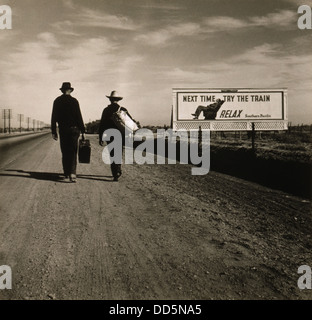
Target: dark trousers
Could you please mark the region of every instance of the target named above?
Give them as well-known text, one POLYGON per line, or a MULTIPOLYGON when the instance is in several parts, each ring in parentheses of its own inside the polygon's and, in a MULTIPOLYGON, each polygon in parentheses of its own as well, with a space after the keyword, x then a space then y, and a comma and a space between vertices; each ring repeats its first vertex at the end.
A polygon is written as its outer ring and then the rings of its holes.
MULTIPOLYGON (((115 177, 121 174, 122 173, 122 169, 121 164, 117 164, 114 162, 112 162, 111 165, 111 171, 113 176, 115 177)), ((123 134, 122 135, 122 157, 123 157, 125 142, 125 138, 123 134)), ((114 157, 114 150, 113 148, 110 152, 110 156, 111 158, 114 157)), ((113 138, 111 138, 110 141, 107 142, 108 144, 112 142, 113 140, 113 138)))
POLYGON ((78 139, 80 135, 80 130, 76 127, 73 127, 69 128, 60 128, 59 132, 60 136, 60 144, 62 155, 62 159, 63 169, 65 176, 69 176, 71 174, 76 174, 77 161, 78 143, 78 139))
MULTIPOLYGON (((219 110, 214 110, 207 106, 198 106, 195 112, 195 116, 198 118, 202 111, 205 119, 206 120, 214 120, 216 118, 217 112, 219 110)), ((215 108, 218 109, 220 108, 215 108)))
POLYGON ((198 106, 195 112, 195 115, 198 117, 199 116, 201 112, 207 110, 207 107, 205 106, 198 106))
POLYGON ((113 163, 111 165, 111 171, 113 176, 115 177, 121 174, 122 173, 121 164, 117 164, 113 163))

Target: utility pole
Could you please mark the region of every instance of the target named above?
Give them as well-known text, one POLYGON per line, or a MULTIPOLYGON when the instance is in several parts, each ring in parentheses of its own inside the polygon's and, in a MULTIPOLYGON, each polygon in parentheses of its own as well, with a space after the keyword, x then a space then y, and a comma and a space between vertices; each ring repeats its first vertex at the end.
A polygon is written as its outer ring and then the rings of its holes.
POLYGON ((30 117, 27 117, 27 131, 29 131, 30 127, 30 117))
POLYGON ((7 132, 6 131, 6 109, 4 109, 2 110, 3 114, 3 120, 4 122, 3 133, 7 132))
POLYGON ((12 113, 12 109, 8 109, 9 124, 9 135, 11 132, 11 121, 12 113))
POLYGON ((20 125, 20 132, 22 132, 22 124, 21 124, 24 118, 24 115, 22 114, 18 114, 19 121, 20 125))

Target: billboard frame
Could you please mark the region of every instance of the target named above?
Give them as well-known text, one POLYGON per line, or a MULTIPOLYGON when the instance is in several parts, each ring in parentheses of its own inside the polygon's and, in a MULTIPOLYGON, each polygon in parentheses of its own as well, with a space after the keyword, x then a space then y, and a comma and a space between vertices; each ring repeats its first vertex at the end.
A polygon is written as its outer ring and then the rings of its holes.
POLYGON ((173 130, 196 130, 227 131, 249 131, 253 129, 253 123, 254 125, 254 130, 259 131, 280 131, 288 129, 288 108, 287 103, 288 99, 287 94, 287 88, 211 88, 172 88, 172 95, 173 100, 172 111, 172 126, 173 130), (240 120, 232 119, 218 119, 214 120, 196 119, 178 119, 179 112, 178 97, 180 93, 198 94, 202 93, 205 94, 209 93, 222 94, 238 93, 247 94, 253 93, 257 94, 264 93, 262 94, 273 93, 281 93, 281 98, 282 102, 281 107, 282 108, 281 113, 282 117, 277 119, 238 119, 240 120))

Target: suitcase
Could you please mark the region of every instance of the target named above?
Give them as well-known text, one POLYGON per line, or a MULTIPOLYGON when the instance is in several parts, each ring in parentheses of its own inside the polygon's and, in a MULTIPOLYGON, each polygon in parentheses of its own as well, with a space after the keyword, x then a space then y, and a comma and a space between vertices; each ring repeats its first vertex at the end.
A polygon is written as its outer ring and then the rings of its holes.
POLYGON ((79 150, 78 155, 79 163, 90 163, 91 149, 90 140, 85 139, 85 140, 80 139, 79 142, 79 150))
POLYGON ((112 115, 112 119, 119 130, 123 131, 125 130, 129 132, 134 132, 139 129, 139 128, 136 123, 128 116, 127 112, 124 111, 119 108, 117 112, 116 112, 112 115))

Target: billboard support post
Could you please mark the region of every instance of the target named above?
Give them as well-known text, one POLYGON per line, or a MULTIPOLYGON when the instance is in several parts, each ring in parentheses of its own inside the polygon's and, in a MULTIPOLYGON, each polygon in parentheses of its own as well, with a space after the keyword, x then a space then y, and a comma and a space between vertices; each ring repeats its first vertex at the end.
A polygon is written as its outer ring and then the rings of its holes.
POLYGON ((253 121, 252 126, 252 131, 251 135, 252 141, 252 151, 255 152, 255 124, 253 121))
POLYGON ((199 148, 200 148, 198 152, 200 157, 201 155, 202 157, 202 130, 201 126, 199 126, 198 139, 198 144, 199 148))

